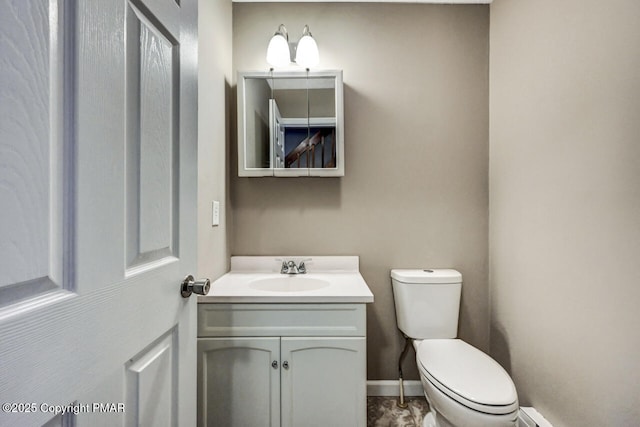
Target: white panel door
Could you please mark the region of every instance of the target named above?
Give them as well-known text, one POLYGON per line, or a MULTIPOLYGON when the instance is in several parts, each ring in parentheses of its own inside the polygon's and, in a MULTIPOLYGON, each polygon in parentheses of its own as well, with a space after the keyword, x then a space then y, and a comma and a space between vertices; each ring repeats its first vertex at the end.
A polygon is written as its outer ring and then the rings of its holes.
POLYGON ((0 426, 76 425, 81 426, 121 425, 182 426, 196 425, 196 299, 180 296, 180 282, 196 268, 196 206, 197 0, 0 0, 0 404, 0 426))
POLYGON ((269 99, 269 121, 270 125, 269 129, 270 133, 270 140, 271 164, 273 168, 285 168, 285 149, 284 128, 282 124, 283 119, 275 99, 269 99))

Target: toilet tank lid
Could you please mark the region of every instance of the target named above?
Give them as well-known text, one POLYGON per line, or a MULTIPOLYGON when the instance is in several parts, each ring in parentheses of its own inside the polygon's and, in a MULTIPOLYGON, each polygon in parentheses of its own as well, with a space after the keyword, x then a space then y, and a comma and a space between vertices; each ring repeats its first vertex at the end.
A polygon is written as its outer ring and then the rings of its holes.
POLYGON ((396 280, 403 283, 430 284, 437 284, 462 283, 462 277, 461 273, 453 269, 391 269, 391 277, 396 280))

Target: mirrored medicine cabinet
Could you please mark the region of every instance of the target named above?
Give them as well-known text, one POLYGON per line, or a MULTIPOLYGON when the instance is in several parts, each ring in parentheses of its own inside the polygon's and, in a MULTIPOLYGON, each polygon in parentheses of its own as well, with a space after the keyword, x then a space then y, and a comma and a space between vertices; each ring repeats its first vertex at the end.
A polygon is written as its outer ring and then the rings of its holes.
POLYGON ((344 135, 342 71, 294 71, 280 72, 269 71, 265 72, 239 72, 237 84, 238 108, 238 175, 251 177, 268 176, 285 177, 308 176, 324 176, 329 177, 344 176, 344 135))

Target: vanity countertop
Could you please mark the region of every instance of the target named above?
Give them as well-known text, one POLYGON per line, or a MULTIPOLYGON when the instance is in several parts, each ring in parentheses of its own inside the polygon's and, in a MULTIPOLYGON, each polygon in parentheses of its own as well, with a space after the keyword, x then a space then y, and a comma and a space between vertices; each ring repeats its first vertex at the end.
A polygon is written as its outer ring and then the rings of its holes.
POLYGON ((359 271, 359 258, 355 256, 314 256, 310 257, 298 256, 240 256, 231 258, 231 271, 212 283, 208 295, 198 297, 198 303, 371 303, 374 299, 373 295, 359 271), (304 259, 307 270, 305 274, 288 275, 279 273, 283 260, 292 260, 298 263, 304 259))

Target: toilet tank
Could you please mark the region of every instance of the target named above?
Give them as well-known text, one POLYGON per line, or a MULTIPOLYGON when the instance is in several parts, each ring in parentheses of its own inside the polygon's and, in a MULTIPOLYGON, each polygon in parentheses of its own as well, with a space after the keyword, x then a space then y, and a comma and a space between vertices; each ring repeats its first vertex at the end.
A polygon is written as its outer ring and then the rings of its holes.
POLYGON ((457 338, 457 334, 462 278, 461 273, 451 269, 392 269, 391 274, 397 321, 398 328, 408 337, 416 339, 457 338))

